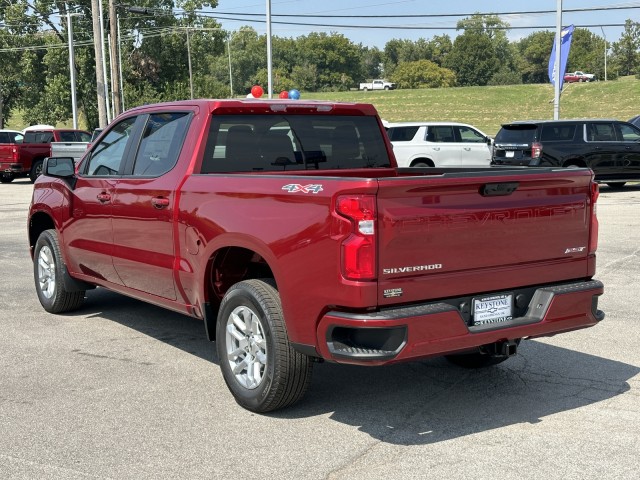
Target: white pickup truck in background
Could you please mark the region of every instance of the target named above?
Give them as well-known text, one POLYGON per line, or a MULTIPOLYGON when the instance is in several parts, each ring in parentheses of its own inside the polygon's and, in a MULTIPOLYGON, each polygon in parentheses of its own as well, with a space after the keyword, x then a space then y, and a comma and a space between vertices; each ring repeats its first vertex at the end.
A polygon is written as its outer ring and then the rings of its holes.
POLYGON ((360 83, 359 90, 367 91, 368 90, 391 90, 396 89, 396 84, 385 80, 380 79, 376 79, 371 82, 365 83, 360 83))
POLYGON ((51 157, 72 157, 75 163, 77 164, 86 152, 89 144, 89 142, 51 142, 51 157))

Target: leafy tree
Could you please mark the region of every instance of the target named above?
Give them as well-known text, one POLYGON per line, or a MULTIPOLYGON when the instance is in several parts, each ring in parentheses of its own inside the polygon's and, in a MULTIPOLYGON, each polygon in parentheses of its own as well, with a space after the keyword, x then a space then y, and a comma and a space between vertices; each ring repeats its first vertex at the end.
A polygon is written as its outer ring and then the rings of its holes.
POLYGON ((452 49, 445 59, 443 65, 455 72, 458 84, 462 86, 473 85, 487 85, 490 80, 498 71, 501 67, 514 69, 514 51, 511 47, 506 36, 507 23, 501 20, 496 16, 475 14, 470 17, 459 21, 456 26, 458 30, 462 29, 465 31, 455 39, 452 49))
MULTIPOLYGON (((576 28, 573 33, 572 41, 567 63, 567 71, 570 72, 580 70, 595 74, 597 79, 604 79, 604 40, 587 29, 583 28, 576 28)), ((551 51, 551 45, 548 50, 551 51)))
POLYGON ((524 83, 548 83, 548 64, 552 46, 555 38, 555 33, 546 30, 533 33, 517 42, 517 48, 522 59, 522 68, 521 66, 522 79, 524 83))
POLYGON ((493 76, 500 68, 500 63, 497 57, 493 51, 493 47, 489 38, 484 34, 472 32, 466 32, 455 39, 452 51, 445 59, 444 66, 455 72, 458 85, 463 86, 467 86, 478 85, 482 86, 486 85, 493 76))
POLYGON ((391 78, 393 82, 397 83, 399 88, 432 88, 451 87, 455 85, 456 81, 454 72, 446 68, 439 67, 437 64, 429 60, 420 60, 413 62, 403 62, 399 64, 391 78))
POLYGON ((620 40, 612 44, 612 61, 613 69, 621 75, 625 75, 640 74, 640 23, 628 19, 625 23, 625 27, 620 40))

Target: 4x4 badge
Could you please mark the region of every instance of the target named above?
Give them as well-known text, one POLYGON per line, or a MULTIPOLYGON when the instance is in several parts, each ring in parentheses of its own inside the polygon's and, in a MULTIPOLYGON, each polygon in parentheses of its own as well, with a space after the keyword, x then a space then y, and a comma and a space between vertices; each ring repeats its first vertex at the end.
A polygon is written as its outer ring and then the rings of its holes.
POLYGON ((298 192, 305 193, 312 193, 316 194, 323 190, 322 184, 311 184, 307 185, 293 184, 289 184, 282 187, 282 190, 288 191, 290 193, 294 193, 298 192))

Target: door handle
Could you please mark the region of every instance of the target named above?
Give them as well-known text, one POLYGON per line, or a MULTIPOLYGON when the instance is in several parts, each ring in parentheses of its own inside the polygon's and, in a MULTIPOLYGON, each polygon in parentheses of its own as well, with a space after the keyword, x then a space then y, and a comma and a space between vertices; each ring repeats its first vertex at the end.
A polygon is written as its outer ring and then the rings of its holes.
POLYGON ((432 146, 433 150, 438 151, 440 150, 440 147, 433 147, 432 146))
POLYGON ((471 149, 471 147, 464 147, 465 152, 466 151, 470 151, 471 149))
POLYGON ((97 199, 102 203, 105 203, 110 201, 111 199, 111 195, 105 192, 104 192, 97 195, 97 199))
POLYGON ((154 207, 158 209, 162 209, 168 206, 169 204, 169 200, 168 198, 160 197, 153 197, 151 201, 154 207))

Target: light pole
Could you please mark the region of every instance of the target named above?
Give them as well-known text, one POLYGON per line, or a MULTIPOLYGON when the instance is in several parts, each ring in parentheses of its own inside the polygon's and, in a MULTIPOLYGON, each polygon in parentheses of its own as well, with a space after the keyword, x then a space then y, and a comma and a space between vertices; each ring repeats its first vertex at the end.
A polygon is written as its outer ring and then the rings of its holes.
POLYGON ((71 93, 73 123, 73 129, 78 129, 78 116, 77 111, 76 88, 75 67, 75 63, 73 39, 73 35, 72 16, 80 16, 83 14, 79 13, 71 14, 67 4, 65 5, 67 21, 69 52, 69 65, 70 71, 71 93))
POLYGON ((601 25, 601 30, 603 34, 605 46, 604 51, 604 81, 607 81, 607 49, 608 51, 607 39, 602 26, 601 25))

